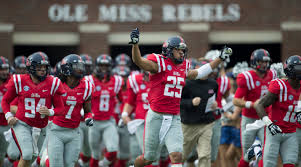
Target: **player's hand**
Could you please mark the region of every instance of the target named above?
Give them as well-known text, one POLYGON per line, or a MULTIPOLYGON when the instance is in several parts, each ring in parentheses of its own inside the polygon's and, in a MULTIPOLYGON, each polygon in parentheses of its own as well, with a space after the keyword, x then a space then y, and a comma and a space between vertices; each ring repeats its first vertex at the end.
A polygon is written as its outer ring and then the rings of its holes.
POLYGON ((129 116, 125 116, 123 117, 122 118, 123 122, 125 125, 132 120, 131 119, 129 116))
POLYGON ((198 106, 200 104, 201 98, 200 97, 196 97, 192 99, 192 102, 193 106, 198 106))
POLYGON ((15 117, 9 117, 7 121, 9 126, 12 126, 16 124, 17 120, 15 117))
POLYGON ((139 35, 140 33, 138 28, 136 28, 133 30, 132 31, 130 35, 131 42, 130 40, 129 44, 138 44, 139 40, 139 35))
POLYGON ((301 112, 298 112, 296 116, 297 120, 298 123, 301 124, 301 112))
POLYGON ((86 118, 85 121, 86 126, 90 127, 93 126, 94 122, 95 121, 91 118, 86 118))
POLYGON ((50 116, 51 114, 49 110, 46 106, 42 106, 39 108, 39 112, 41 115, 45 115, 50 116))
POLYGON ((282 131, 279 126, 274 124, 275 123, 273 123, 269 125, 268 128, 272 135, 276 135, 278 133, 282 133, 282 131))
POLYGON ((232 49, 228 47, 224 46, 224 47, 221 51, 221 53, 219 57, 221 60, 226 61, 228 58, 229 60, 229 58, 232 54, 232 49))

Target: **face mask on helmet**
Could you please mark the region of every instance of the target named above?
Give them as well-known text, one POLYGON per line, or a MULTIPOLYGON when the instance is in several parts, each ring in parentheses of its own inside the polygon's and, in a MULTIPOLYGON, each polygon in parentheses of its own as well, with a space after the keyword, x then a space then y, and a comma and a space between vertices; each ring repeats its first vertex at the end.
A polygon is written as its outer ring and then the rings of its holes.
POLYGON ((296 80, 297 78, 297 80, 301 80, 301 57, 297 55, 293 55, 295 56, 290 56, 286 61, 284 65, 284 72, 288 78, 296 80))
POLYGON ((167 40, 167 50, 166 48, 167 53, 166 56, 170 58, 177 64, 181 64, 187 56, 187 54, 188 50, 184 40, 180 37, 173 37, 167 40))
POLYGON ((2 64, 0 70, 0 80, 6 81, 4 80, 8 79, 9 75, 9 65, 7 64, 2 64))
POLYGON ((84 63, 85 67, 85 74, 83 75, 90 75, 93 71, 93 66, 92 57, 86 54, 81 54, 80 56, 84 63))
POLYGON ((66 56, 61 62, 61 71, 63 75, 68 76, 72 76, 78 79, 80 79, 84 76, 85 66, 84 62, 81 58, 81 57, 75 54, 73 54, 66 56))
POLYGON ((111 74, 111 72, 113 64, 112 59, 109 55, 103 54, 99 56, 98 56, 95 63, 95 74, 99 79, 103 79, 105 77, 108 79, 111 74))
POLYGON ((271 59, 269 53, 269 52, 264 49, 258 49, 254 51, 253 52, 251 56, 250 63, 251 67, 255 69, 256 70, 261 73, 265 73, 269 70, 270 66, 271 59))
POLYGON ((26 69, 26 57, 24 56, 19 56, 15 58, 14 63, 15 73, 20 74, 25 74, 27 72, 26 69))
POLYGON ((40 82, 45 80, 47 77, 50 71, 49 63, 48 58, 48 57, 45 53, 41 52, 36 52, 29 56, 26 61, 26 65, 28 73, 33 77, 40 81, 40 82))

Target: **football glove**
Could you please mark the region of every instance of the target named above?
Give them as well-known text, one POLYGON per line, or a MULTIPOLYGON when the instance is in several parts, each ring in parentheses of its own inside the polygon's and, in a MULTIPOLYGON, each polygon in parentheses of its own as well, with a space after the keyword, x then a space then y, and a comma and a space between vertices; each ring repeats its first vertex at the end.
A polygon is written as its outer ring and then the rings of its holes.
POLYGON ((139 35, 140 33, 138 28, 136 28, 133 30, 132 31, 130 35, 131 42, 130 40, 129 44, 137 44, 139 41, 139 35))
POLYGON ((232 49, 228 47, 224 46, 224 48, 222 49, 220 54, 219 57, 221 60, 225 61, 229 60, 229 58, 232 54, 232 49))
POLYGON ((91 118, 86 118, 85 121, 86 126, 90 126, 89 127, 93 126, 94 122, 95 121, 91 118))
POLYGON ((275 123, 273 123, 269 125, 268 128, 272 135, 276 135, 278 133, 282 133, 282 131, 279 126, 274 124, 275 123))
POLYGON ((297 120, 298 123, 301 124, 301 112, 298 112, 296 116, 297 120))

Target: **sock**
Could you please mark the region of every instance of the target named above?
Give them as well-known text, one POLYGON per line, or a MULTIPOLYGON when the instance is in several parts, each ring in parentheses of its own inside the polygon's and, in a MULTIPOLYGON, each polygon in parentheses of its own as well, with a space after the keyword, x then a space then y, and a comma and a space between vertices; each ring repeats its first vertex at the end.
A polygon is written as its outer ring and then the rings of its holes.
POLYGON ((293 164, 283 164, 283 167, 295 167, 295 165, 293 164))
POLYGON ((168 167, 169 163, 169 158, 165 159, 167 160, 160 160, 159 162, 159 166, 162 167, 168 167))
POLYGON ((115 167, 126 167, 126 164, 128 160, 125 160, 117 159, 117 161, 114 166, 115 167))
POLYGON ((80 153, 80 157, 83 162, 84 163, 85 163, 89 162, 90 158, 91 157, 86 156, 82 153, 80 153))
POLYGON ((37 165, 40 166, 40 160, 41 160, 39 155, 36 160, 37 165))
POLYGON ((239 163, 238 166, 239 167, 249 167, 249 163, 247 162, 242 158, 241 158, 239 163))
POLYGON ((45 166, 48 167, 50 167, 49 159, 47 158, 45 162, 45 166))
POLYGON ((93 156, 90 160, 90 167, 98 167, 98 160, 93 158, 93 156))

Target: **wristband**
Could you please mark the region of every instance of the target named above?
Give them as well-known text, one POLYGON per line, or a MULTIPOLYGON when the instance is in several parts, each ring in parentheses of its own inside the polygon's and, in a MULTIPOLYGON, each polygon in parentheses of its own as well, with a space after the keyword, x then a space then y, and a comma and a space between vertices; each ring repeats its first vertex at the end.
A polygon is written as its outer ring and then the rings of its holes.
POLYGON ((268 126, 273 123, 269 118, 268 116, 264 116, 262 119, 263 122, 268 126))
POLYGON ((245 104, 245 108, 246 108, 250 109, 253 103, 254 102, 249 101, 246 101, 245 104))
POLYGON ((128 115, 128 112, 122 112, 121 116, 122 118, 127 117, 128 117, 129 113, 128 115))
POLYGON ((8 118, 13 117, 15 116, 10 112, 7 112, 5 115, 6 120, 8 120, 8 118))
POLYGON ((55 112, 54 111, 53 109, 49 109, 50 114, 49 115, 49 116, 53 116, 55 112))

